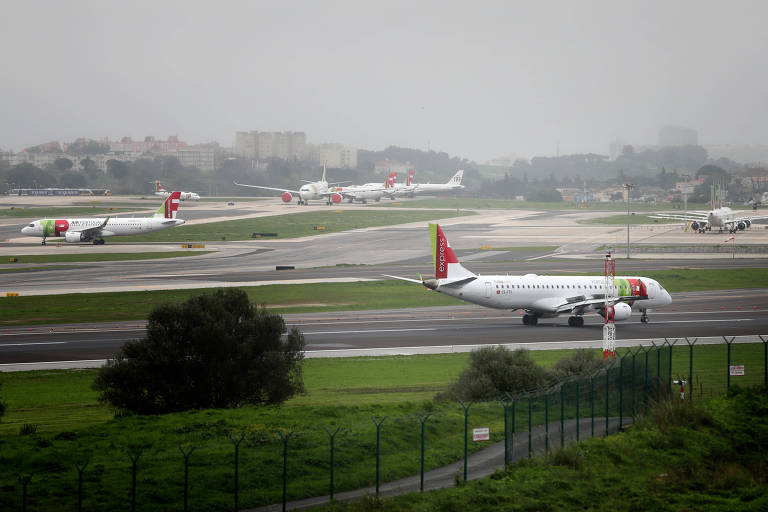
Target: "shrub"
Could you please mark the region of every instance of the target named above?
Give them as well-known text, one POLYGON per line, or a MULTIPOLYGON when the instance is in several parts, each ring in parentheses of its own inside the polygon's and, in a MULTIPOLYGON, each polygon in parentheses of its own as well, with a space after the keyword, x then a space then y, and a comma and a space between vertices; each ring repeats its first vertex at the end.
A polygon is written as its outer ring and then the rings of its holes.
POLYGON ((553 365, 550 371, 553 377, 560 380, 577 375, 589 374, 603 367, 604 363, 600 358, 595 350, 579 349, 574 351, 570 354, 562 357, 553 365))
POLYGON ((34 434, 38 431, 38 426, 35 424, 26 423, 28 424, 24 424, 20 427, 19 434, 20 435, 29 435, 34 434))
POLYGON ((245 292, 238 289, 228 289, 193 297, 181 304, 159 306, 149 314, 146 338, 126 343, 117 355, 100 370, 93 387, 100 392, 100 399, 116 408, 143 414, 152 414, 210 407, 229 407, 244 404, 277 404, 303 390, 301 363, 303 359, 304 338, 295 327, 283 337, 287 330, 282 317, 250 304, 245 292))
POLYGON ((547 379, 547 373, 545 369, 537 365, 531 358, 528 351, 524 349, 519 349, 512 351, 500 346, 494 347, 485 347, 471 352, 469 367, 460 374, 457 381, 449 387, 447 391, 437 397, 458 400, 485 400, 492 399, 502 396, 507 392, 514 394, 524 391, 535 389, 544 385, 547 379))

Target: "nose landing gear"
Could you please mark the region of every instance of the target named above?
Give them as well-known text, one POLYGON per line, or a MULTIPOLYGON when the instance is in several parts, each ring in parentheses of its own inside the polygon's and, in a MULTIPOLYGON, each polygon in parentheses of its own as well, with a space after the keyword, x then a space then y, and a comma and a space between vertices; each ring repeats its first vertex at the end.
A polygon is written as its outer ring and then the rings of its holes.
POLYGON ((537 325, 538 318, 534 315, 525 314, 524 316, 523 314, 523 324, 526 325, 537 325))
POLYGON ((642 309, 641 312, 642 314, 640 319, 641 323, 647 323, 649 322, 649 318, 647 314, 647 310, 646 309, 642 309))

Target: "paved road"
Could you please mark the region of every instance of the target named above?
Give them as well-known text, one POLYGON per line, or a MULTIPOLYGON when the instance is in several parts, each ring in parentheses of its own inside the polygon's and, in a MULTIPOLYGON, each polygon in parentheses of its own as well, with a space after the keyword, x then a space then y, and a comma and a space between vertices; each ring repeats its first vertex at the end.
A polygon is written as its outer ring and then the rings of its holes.
MULTIPOLYGON (((541 320, 536 327, 523 326, 518 312, 503 312, 471 305, 463 306, 400 310, 295 314, 285 315, 286 322, 303 330, 308 350, 319 356, 348 355, 358 349, 404 349, 412 347, 439 347, 441 351, 452 351, 444 347, 504 343, 529 344, 538 348, 544 344, 566 348, 581 346, 584 341, 602 339, 601 317, 589 315, 583 328, 567 327, 567 317, 541 320)), ((651 313, 651 324, 640 324, 638 316, 617 325, 617 340, 640 340, 691 337, 734 336, 768 334, 768 296, 762 289, 748 290, 680 293, 673 295, 674 302, 672 306, 651 313)), ((63 361, 102 360, 112 356, 126 340, 141 338, 144 333, 144 321, 111 323, 59 325, 7 328, 0 331, 0 364, 63 361)))

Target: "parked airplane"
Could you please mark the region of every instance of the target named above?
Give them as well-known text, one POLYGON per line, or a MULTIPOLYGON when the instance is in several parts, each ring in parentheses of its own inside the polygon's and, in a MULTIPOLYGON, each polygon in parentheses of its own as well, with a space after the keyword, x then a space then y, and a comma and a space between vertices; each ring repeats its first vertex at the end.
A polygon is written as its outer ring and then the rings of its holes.
POLYGON ((421 184, 414 184, 413 194, 430 194, 440 192, 447 192, 459 190, 465 187, 461 184, 464 170, 458 170, 454 176, 445 184, 433 184, 429 183, 421 184))
POLYGON ((356 185, 341 187, 332 187, 331 190, 341 194, 342 198, 348 200, 350 203, 356 200, 366 204, 368 200, 373 200, 377 202, 390 190, 396 178, 395 172, 389 174, 384 183, 368 183, 361 185, 356 185))
POLYGON ((668 213, 661 213, 649 216, 655 218, 677 220, 683 221, 690 224, 691 229, 700 233, 711 231, 713 227, 717 228, 721 231, 725 229, 732 233, 751 227, 752 221, 768 218, 768 216, 749 216, 745 215, 740 211, 734 211, 727 207, 721 207, 706 211, 691 211, 686 214, 668 213))
MULTIPOLYGON (((165 190, 160 181, 154 181, 155 189, 154 194, 162 197, 167 198, 172 192, 165 190)), ((190 192, 180 192, 180 198, 182 201, 187 200, 191 200, 196 201, 200 200, 200 196, 196 193, 190 192)))
MULTIPOLYGON (((546 276, 527 274, 522 276, 500 275, 476 275, 461 265, 439 225, 430 223, 430 231, 435 272, 435 278, 419 280, 387 275, 388 277, 421 284, 428 288, 460 299, 464 301, 496 309, 524 310, 523 323, 527 325, 536 325, 539 318, 550 318, 566 313, 570 314, 568 325, 574 327, 581 327, 584 323, 583 315, 591 311, 605 317, 605 276, 546 276)), ((671 295, 655 280, 644 277, 616 277, 613 281, 612 295, 617 297, 606 313, 616 321, 630 319, 633 309, 642 312, 641 323, 649 322, 647 313, 650 308, 671 304, 671 295)))
POLYGON ((37 220, 24 227, 21 231, 24 235, 42 237, 42 245, 46 245, 46 237, 64 237, 65 241, 72 243, 93 241, 93 245, 104 244, 104 238, 111 236, 138 235, 171 227, 183 225, 186 221, 176 218, 179 205, 180 191, 173 191, 165 200, 152 217, 117 217, 95 218, 53 219, 43 219, 37 220))
POLYGON ((329 184, 326 179, 326 167, 324 164, 322 177, 320 181, 310 182, 300 187, 298 191, 287 189, 244 184, 233 182, 235 185, 262 189, 283 192, 281 198, 283 202, 288 203, 292 201, 294 193, 299 198, 298 205, 307 205, 309 200, 325 199, 328 205, 341 202, 343 198, 341 194, 335 191, 330 185, 338 185, 342 183, 329 184))

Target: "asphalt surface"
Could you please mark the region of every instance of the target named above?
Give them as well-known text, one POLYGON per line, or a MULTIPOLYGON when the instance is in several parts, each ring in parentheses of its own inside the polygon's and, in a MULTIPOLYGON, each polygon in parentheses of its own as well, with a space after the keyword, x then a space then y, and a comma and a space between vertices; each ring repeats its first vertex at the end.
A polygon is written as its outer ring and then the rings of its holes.
MULTIPOLYGON (((464 351, 473 346, 487 344, 518 344, 538 348, 569 348, 602 339, 602 318, 596 315, 587 315, 584 328, 567 327, 567 316, 540 320, 538 326, 523 326, 519 312, 498 311, 471 305, 464 306, 373 311, 292 314, 284 315, 287 324, 299 328, 304 334, 309 356, 374 355, 373 349, 395 349, 393 353, 412 353, 414 347, 431 348, 438 352, 464 351)), ((679 293, 673 295, 673 305, 650 313, 650 324, 641 324, 636 313, 629 321, 617 323, 616 340, 628 340, 630 345, 648 344, 650 339, 761 335, 768 335, 768 295, 761 289, 747 290, 679 293)), ((145 321, 130 322, 50 325, 4 328, 0 333, 0 364, 93 361, 96 366, 116 353, 125 341, 143 337, 145 330, 145 321)))

